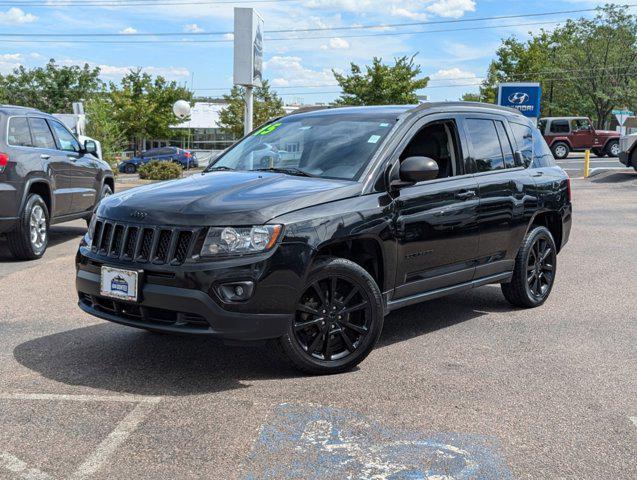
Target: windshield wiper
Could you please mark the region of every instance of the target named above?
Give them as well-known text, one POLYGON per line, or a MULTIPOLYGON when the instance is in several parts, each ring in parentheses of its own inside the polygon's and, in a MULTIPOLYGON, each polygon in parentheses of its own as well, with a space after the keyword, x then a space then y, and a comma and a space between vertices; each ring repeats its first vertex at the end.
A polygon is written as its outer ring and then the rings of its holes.
POLYGON ((236 169, 230 167, 224 166, 216 166, 218 167, 210 166, 212 167, 208 167, 204 172, 205 173, 215 171, 232 171, 236 169))
POLYGON ((282 173, 292 175, 308 177, 315 177, 315 175, 294 167, 284 168, 270 167, 272 168, 264 168, 256 169, 256 171, 266 171, 271 172, 282 173))

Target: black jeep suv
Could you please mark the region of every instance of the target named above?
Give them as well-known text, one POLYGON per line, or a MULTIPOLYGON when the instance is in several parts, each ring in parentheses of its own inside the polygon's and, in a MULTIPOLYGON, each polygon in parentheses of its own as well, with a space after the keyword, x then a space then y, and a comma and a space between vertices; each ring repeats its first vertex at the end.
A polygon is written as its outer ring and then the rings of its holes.
POLYGON ((76 258, 79 306, 88 313, 107 320, 153 331, 209 335, 231 340, 271 340, 299 369, 311 373, 332 373, 351 368, 365 358, 379 338, 385 314, 398 308, 487 284, 500 283, 505 297, 516 307, 540 306, 550 294, 556 276, 556 255, 568 240, 571 224, 570 182, 563 170, 555 165, 551 151, 534 125, 515 110, 475 103, 431 103, 416 107, 404 106, 337 108, 293 114, 265 124, 224 153, 201 175, 120 193, 100 203, 76 258))
POLYGON ((114 192, 114 177, 109 165, 95 156, 96 146, 94 141, 88 141, 82 146, 69 130, 58 120, 37 110, 20 107, 0 105, 0 235, 6 234, 9 248, 18 259, 36 259, 44 255, 48 242, 49 225, 79 218, 90 218, 94 207, 101 198, 114 192))

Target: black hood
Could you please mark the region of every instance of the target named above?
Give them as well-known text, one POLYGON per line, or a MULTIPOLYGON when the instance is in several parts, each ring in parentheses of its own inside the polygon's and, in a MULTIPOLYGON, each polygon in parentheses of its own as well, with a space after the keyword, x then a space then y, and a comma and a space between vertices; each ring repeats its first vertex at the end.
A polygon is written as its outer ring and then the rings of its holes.
POLYGON ((359 195, 363 186, 357 182, 295 176, 268 172, 237 171, 233 172, 213 172, 173 181, 149 185, 125 191, 109 197, 100 203, 97 216, 123 222, 159 225, 207 225, 216 226, 233 225, 237 226, 263 224, 280 215, 309 206, 359 195))

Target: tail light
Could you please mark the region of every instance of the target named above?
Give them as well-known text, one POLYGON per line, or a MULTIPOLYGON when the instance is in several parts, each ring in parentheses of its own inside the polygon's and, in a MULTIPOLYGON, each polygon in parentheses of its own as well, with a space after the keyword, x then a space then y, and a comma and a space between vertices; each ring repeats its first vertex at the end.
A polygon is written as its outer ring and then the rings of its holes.
POLYGON ((1 153, 0 154, 0 173, 2 173, 7 165, 8 165, 9 160, 9 156, 7 154, 1 153))
POLYGON ((186 151, 185 153, 184 151, 184 156, 187 158, 191 158, 192 156, 192 154, 190 152, 186 151))

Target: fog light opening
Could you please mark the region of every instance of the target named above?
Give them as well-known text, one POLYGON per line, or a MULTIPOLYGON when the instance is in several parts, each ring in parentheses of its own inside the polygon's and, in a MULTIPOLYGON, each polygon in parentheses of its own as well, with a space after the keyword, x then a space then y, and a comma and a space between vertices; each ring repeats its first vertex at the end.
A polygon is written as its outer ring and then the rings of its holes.
POLYGON ((250 281, 243 281, 241 282, 236 282, 224 284, 217 287, 217 293, 221 299, 227 302, 232 302, 245 301, 252 297, 254 290, 254 282, 250 281))

